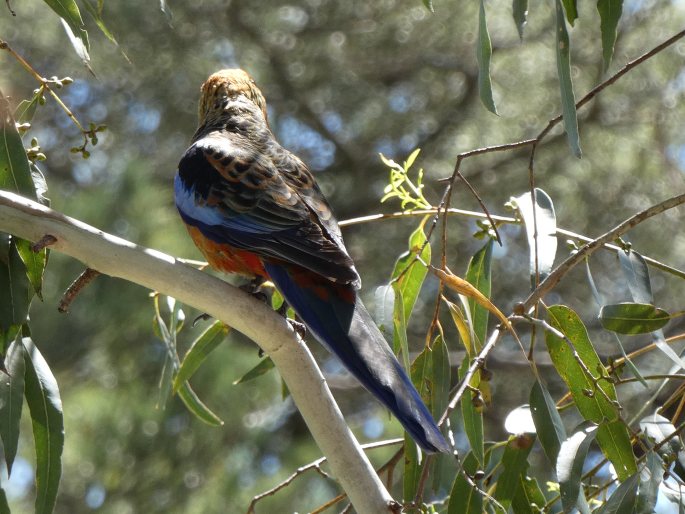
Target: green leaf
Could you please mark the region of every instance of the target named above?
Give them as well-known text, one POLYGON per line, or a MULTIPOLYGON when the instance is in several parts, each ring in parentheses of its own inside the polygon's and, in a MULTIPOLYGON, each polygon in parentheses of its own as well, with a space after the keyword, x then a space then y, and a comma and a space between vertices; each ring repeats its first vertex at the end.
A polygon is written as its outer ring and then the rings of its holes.
POLYGON ((530 393, 530 408, 533 419, 541 445, 548 459, 552 465, 555 465, 561 444, 567 437, 564 426, 555 404, 549 393, 542 383, 536 381, 530 393))
POLYGON ((604 373, 604 368, 589 339, 584 325, 576 313, 566 306, 557 305, 548 308, 551 324, 568 338, 568 342, 547 330, 545 339, 549 353, 555 368, 568 387, 576 406, 584 419, 599 425, 597 440, 603 452, 612 463, 620 479, 625 479, 637 470, 627 428, 620 418, 616 401, 617 397, 614 385, 599 376, 599 372, 604 373), (585 369, 579 364, 578 359, 583 363, 585 369), (592 377, 587 376, 587 372, 592 373, 592 377))
POLYGON ((661 458, 654 451, 649 451, 646 456, 645 464, 640 473, 640 481, 638 490, 636 514, 651 514, 654 512, 658 497, 659 487, 663 479, 664 473, 664 464, 661 458))
POLYGON ((238 379, 233 382, 234 385, 236 385, 250 381, 262 376, 271 370, 274 369, 275 365, 270 357, 266 357, 250 370, 238 379))
POLYGON ((604 422, 598 426, 597 441, 602 451, 612 464, 620 480, 625 480, 631 475, 637 471, 637 466, 633 452, 630 437, 627 426, 623 420, 619 419, 611 422, 604 422))
POLYGON ((625 278, 627 282, 633 301, 637 303, 650 304, 654 303, 648 268, 644 258, 638 253, 630 249, 624 250, 618 252, 619 261, 625 278))
POLYGON ((546 503, 546 499, 536 479, 525 476, 521 476, 521 480, 520 485, 517 489, 512 502, 512 509, 515 514, 539 514, 542 510, 546 503))
POLYGON ((432 364, 432 374, 431 378, 432 394, 432 412, 434 419, 439 420, 450 401, 451 375, 451 368, 449 358, 449 350, 442 336, 438 336, 434 341, 431 348, 432 364))
POLYGON ((527 459, 530 452, 535 441, 535 436, 530 434, 519 436, 510 436, 501 461, 503 468, 502 472, 497 480, 497 484, 494 496, 502 505, 506 510, 511 504, 514 496, 521 485, 521 480, 525 475, 528 465, 527 459))
POLYGON ((0 489, 0 514, 11 514, 10 508, 7 499, 5 491, 1 488, 0 489))
POLYGON ((184 382, 177 394, 191 413, 197 417, 198 419, 211 426, 221 426, 225 423, 205 405, 199 398, 187 382, 184 382))
MULTIPOLYGON (((33 291, 26 273, 26 269, 18 252, 14 237, 0 233, 0 331, 6 335, 13 331, 16 333, 16 327, 23 325, 27 319, 30 302, 33 295, 33 291)), ((4 342, 8 344, 9 340, 4 342)))
POLYGON ((617 514, 630 513, 634 512, 634 508, 636 501, 637 491, 640 475, 636 473, 623 481, 616 489, 602 507, 596 510, 594 514, 617 514))
POLYGON ((87 52, 89 49, 88 35, 83 22, 78 6, 74 0, 44 0, 47 5, 62 19, 73 35, 79 39, 87 52))
MULTIPOLYGON (((557 25, 556 34, 556 52, 558 76, 560 85, 562 109, 564 125, 567 135, 568 143, 574 156, 580 158, 582 154, 579 142, 578 123, 571 75, 570 52, 570 42, 564 17, 564 10, 562 6, 561 0, 556 0, 556 21, 557 25)), ((576 3, 569 0, 565 0, 566 3, 576 3)))
POLYGON ((39 89, 30 100, 22 100, 19 104, 15 110, 15 117, 18 123, 27 123, 31 121, 36 111, 39 104, 39 101, 42 96, 42 91, 39 89))
MULTIPOLYGON (((627 354, 621 340, 616 333, 612 332, 623 357, 628 368, 631 372, 641 383, 646 388, 648 388, 648 384, 635 365, 627 354)), ((591 271, 588 259, 586 257, 585 261, 586 273, 591 291, 599 309, 604 305, 604 301, 595 284, 591 271)))
MULTIPOLYGON (((491 238, 470 260, 464 278, 486 297, 489 298, 491 293, 491 266, 493 243, 491 238)), ((487 309, 477 303, 475 299, 469 298, 468 303, 471 316, 473 331, 476 337, 476 341, 475 345, 477 352, 481 349, 487 336, 487 330, 489 313, 487 309)))
POLYGON ((397 260, 391 276, 395 290, 401 291, 402 297, 403 314, 406 321, 408 322, 428 271, 424 265, 416 259, 417 254, 425 264, 429 264, 431 260, 431 248, 427 241, 424 231, 424 226, 426 219, 424 218, 419 226, 410 236, 408 243, 408 251, 402 254, 397 260))
MULTIPOLYGON (((483 499, 481 493, 471 486, 465 478, 462 473, 458 473, 455 480, 449 496, 448 514, 483 514, 483 499)), ((482 468, 473 452, 469 452, 463 460, 463 471, 467 474, 472 477, 482 468)))
POLYGON ((118 44, 114 36, 111 32, 106 26, 102 17, 102 4, 100 7, 96 7, 90 0, 82 0, 83 4, 86 8, 86 10, 91 16, 95 22, 98 27, 108 40, 118 46, 118 44))
POLYGON ((589 339, 586 328, 576 313, 567 306, 556 305, 548 308, 551 325, 565 335, 568 342, 547 330, 545 339, 549 354, 556 370, 567 385, 577 407, 583 417, 587 420, 598 424, 605 420, 618 420, 618 408, 613 402, 618 398, 613 384, 594 375, 604 368, 589 339), (593 374, 592 378, 587 376, 586 370, 593 374), (579 364, 578 359, 583 363, 585 369, 579 364), (577 358, 573 356, 576 351, 577 358))
POLYGON ((62 405, 56 381, 47 363, 30 338, 24 338, 23 343, 25 350, 25 396, 32 420, 36 458, 36 486, 37 492, 35 504, 35 514, 51 514, 54 508, 61 474, 61 460, 64 443, 64 431, 62 405))
POLYGON ((666 460, 673 459, 683 448, 683 444, 679 438, 672 435, 676 432, 676 427, 671 423, 669 419, 662 416, 655 412, 641 419, 639 423, 640 429, 644 435, 652 444, 659 445, 658 451, 666 460))
POLYGON ((25 368, 23 346, 19 340, 15 340, 8 348, 5 359, 6 372, 0 373, 0 433, 8 475, 10 474, 17 451, 20 429, 20 423, 24 393, 24 376, 25 368))
POLYGON ((623 0, 597 0, 597 7, 600 17, 600 27, 602 40, 604 72, 606 72, 611 62, 613 56, 615 43, 617 36, 617 26, 622 14, 623 0))
POLYGON ((511 204, 518 209, 519 214, 525 225, 529 249, 529 271, 531 279, 531 286, 534 288, 538 282, 536 275, 536 270, 539 275, 539 281, 544 280, 552 270, 557 249, 556 224, 556 217, 554 207, 551 199, 543 189, 535 188, 534 192, 535 198, 535 207, 533 207, 530 192, 511 199, 511 204))
MULTIPOLYGON (((472 397, 472 393, 467 390, 460 403, 464 427, 465 432, 469 441, 471 449, 481 468, 485 463, 484 453, 484 443, 483 420, 482 408, 474 404, 472 397)), ((470 358, 466 356, 460 368, 459 373, 460 379, 466 374, 471 362, 470 358)))
POLYGON ((527 23, 528 7, 528 0, 513 0, 512 4, 513 18, 516 25, 519 36, 522 41, 523 35, 524 28, 527 23))
POLYGON ((225 324, 217 320, 204 331, 192 344, 186 353, 182 361, 179 369, 174 379, 173 388, 173 392, 178 392, 180 388, 197 370, 207 357, 225 338, 229 329, 225 324))
POLYGON ((565 512, 571 512, 576 507, 581 489, 581 484, 583 467, 590 445, 597 435, 597 426, 593 425, 577 432, 563 442, 560 449, 556 464, 556 473, 559 481, 562 504, 565 512))
POLYGON ((426 8, 432 13, 434 13, 435 12, 432 0, 423 0, 423 3, 426 8))
POLYGON ((578 14, 576 0, 562 0, 563 6, 566 13, 566 17, 571 26, 573 26, 574 22, 578 18, 578 14))
POLYGON ((27 277, 37 296, 42 300, 42 290, 43 276, 47 261, 47 249, 43 249, 38 252, 33 251, 31 243, 19 238, 16 242, 16 248, 25 267, 27 277))
POLYGON ((393 352, 400 357, 406 370, 410 368, 409 361, 409 355, 406 320, 404 316, 403 301, 403 297, 400 289, 395 289, 395 298, 393 314, 393 352))
POLYGON ((0 91, 0 189, 14 192, 32 199, 36 199, 36 193, 30 170, 29 162, 20 136, 16 128, 14 120, 10 112, 9 104, 0 91))
POLYGON ((482 103, 489 111, 497 115, 497 109, 493 98, 490 71, 492 48, 491 40, 488 32, 485 9, 484 0, 480 1, 479 19, 478 40, 476 56, 479 67, 478 80, 479 95, 482 103))
POLYGON ((409 434, 405 432, 404 439, 404 464, 403 487, 403 497, 405 501, 411 501, 415 498, 420 479, 422 466, 420 461, 425 461, 422 457, 419 449, 409 434))
POLYGON ((670 319, 670 315, 665 311, 650 304, 632 303, 624 303, 604 305, 601 309, 599 315, 600 322, 605 329, 624 334, 638 334, 656 331, 666 325, 670 319))

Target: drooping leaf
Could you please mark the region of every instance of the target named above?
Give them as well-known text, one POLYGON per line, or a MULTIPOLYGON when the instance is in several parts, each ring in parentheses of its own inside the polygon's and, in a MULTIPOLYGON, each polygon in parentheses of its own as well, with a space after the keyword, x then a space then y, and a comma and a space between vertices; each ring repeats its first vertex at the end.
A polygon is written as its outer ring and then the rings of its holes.
POLYGON ((0 189, 14 192, 32 199, 36 199, 35 187, 31 175, 29 163, 23 144, 10 111, 9 104, 0 90, 0 189))
POLYGON ((546 499, 536 479, 522 475, 520 484, 515 493, 512 503, 512 509, 515 514, 539 514, 542 510, 546 503, 546 499))
MULTIPOLYGON (((411 501, 416 495, 417 490, 421 474, 422 465, 421 464, 422 460, 420 450, 409 434, 405 432, 404 439, 404 464, 403 487, 403 498, 407 501, 411 501)), ((424 463, 425 466, 425 458, 424 463)))
POLYGON ((35 113, 39 104, 39 101, 43 94, 41 90, 38 90, 30 100, 22 100, 19 104, 15 110, 15 117, 18 123, 28 123, 32 120, 35 113))
POLYGON ((670 315, 665 311, 650 304, 632 303, 624 303, 604 305, 600 311, 599 318, 602 325, 605 329, 624 334, 638 334, 656 331, 666 325, 670 319, 670 315))
POLYGON ((173 18, 173 14, 166 0, 160 0, 160 9, 164 15, 169 26, 171 27, 172 25, 173 18))
POLYGON ((11 514, 10 508, 8 502, 6 494, 4 490, 5 489, 0 488, 0 514, 11 514))
POLYGON ((505 509, 509 507, 514 497, 529 466, 527 459, 535 440, 533 433, 519 436, 510 436, 504 451, 504 454, 501 461, 503 469, 497 481, 497 485, 494 496, 505 509))
POLYGON ((78 6, 74 0, 44 0, 50 7, 64 22, 71 32, 73 36, 78 38, 86 51, 90 50, 90 45, 88 42, 88 33, 83 22, 78 6))
MULTIPOLYGON (((462 398, 460 403, 464 429, 470 444, 471 450, 481 467, 484 466, 485 461, 484 438, 482 407, 478 402, 474 402, 474 392, 467 390, 462 398)), ((459 370, 459 378, 464 377, 472 360, 466 356, 459 370)), ((478 387, 479 383, 479 377, 475 375, 470 384, 473 387, 478 387)))
POLYGON ((235 385, 241 384, 252 380, 264 375, 276 367, 271 358, 267 357, 259 361, 259 363, 238 379, 233 382, 234 386, 235 385))
POLYGON ((424 263, 429 264, 431 259, 431 248, 427 241, 424 231, 424 225, 427 219, 424 219, 419 226, 410 236, 409 240, 408 251, 402 254, 398 259, 396 263, 391 276, 391 280, 395 289, 401 291, 403 300, 402 304, 404 311, 404 318, 408 322, 413 309, 428 271, 425 265, 415 259, 417 254, 424 263))
POLYGON ((616 473, 620 480, 625 480, 630 476, 637 471, 637 466, 633 452, 630 434, 624 421, 620 419, 613 421, 605 421, 599 425, 597 436, 597 441, 602 451, 612 464, 616 473))
POLYGON ((395 354, 399 356, 406 370, 410 368, 408 339, 407 334, 407 325, 403 305, 404 305, 402 293, 400 289, 395 289, 395 299, 393 311, 393 349, 395 354))
POLYGON ((16 334, 18 328, 26 322, 30 302, 33 295, 33 290, 26 273, 26 269, 15 244, 15 238, 6 234, 0 234, 0 332, 6 340, 0 342, 5 345, 2 349, 6 347, 14 337, 11 333, 16 334))
POLYGON ((582 470, 590 445, 597 435, 597 427, 593 425, 576 432, 564 441, 561 445, 556 463, 556 471, 560 486, 560 490, 563 507, 565 512, 571 512, 576 506, 581 489, 582 470))
POLYGON ((449 396, 451 385, 451 369, 449 357, 449 350, 442 336, 438 336, 434 341, 431 347, 432 365, 432 375, 430 384, 432 388, 432 414, 437 421, 442 415, 449 402, 449 396))
POLYGON ((423 3, 426 8, 432 13, 434 13, 435 12, 432 0, 423 0, 423 3))
POLYGON ((477 50, 476 55, 479 68, 478 77, 478 84, 480 99, 484 106, 491 112, 497 115, 497 109, 493 97, 490 68, 492 52, 492 46, 490 37, 487 26, 484 0, 480 0, 477 50))
POLYGON ((603 68, 606 73, 613 56, 615 43, 617 36, 617 28, 622 12, 623 0, 597 0, 597 7, 600 17, 600 27, 602 39, 603 59, 603 68))
MULTIPOLYGON (((481 493, 471 486, 462 473, 458 473, 456 477, 449 497, 448 514, 483 514, 483 499, 481 493)), ((478 470, 482 469, 478 459, 474 456, 473 452, 469 452, 464 459, 463 464, 463 471, 472 478, 478 470)))
POLYGON ((672 437, 676 431, 676 427, 671 423, 669 419, 655 412, 640 420, 639 426, 644 435, 654 444, 659 446, 659 454, 670 460, 683 450, 683 446, 681 440, 677 437, 672 437))
POLYGON ((10 474, 17 451, 19 439, 21 415, 24 395, 24 372, 25 368, 23 346, 21 341, 17 339, 8 348, 4 364, 7 371, 0 373, 0 433, 8 475, 10 474))
MULTIPOLYGON (((494 241, 490 238, 481 249, 478 250, 469 261, 465 275, 465 279, 487 298, 491 296, 491 269, 492 253, 494 241)), ((473 331, 476 337, 476 350, 479 352, 486 339, 489 314, 489 310, 483 306, 474 298, 468 296, 468 303, 471 316, 473 331)))
POLYGON ((619 251, 618 254, 620 265, 627 282, 633 301, 637 303, 650 304, 654 303, 648 268, 646 263, 641 255, 633 250, 619 251))
POLYGON ((658 499, 659 487, 662 482, 664 473, 664 468, 663 461, 656 452, 648 451, 645 461, 645 464, 640 473, 640 481, 638 487, 637 505, 635 510, 636 514, 653 514, 658 499))
POLYGON ((526 23, 527 25, 528 7, 528 0, 513 0, 512 4, 513 18, 516 25, 519 36, 522 41, 523 38, 523 33, 526 23))
POLYGON ((57 383, 46 361, 30 339, 24 337, 23 342, 25 353, 25 396, 32 420, 36 458, 36 493, 35 510, 36 514, 51 514, 54 508, 61 474, 61 460, 64 443, 64 430, 62 405, 57 383))
POLYGON ((535 208, 532 203, 530 192, 511 199, 510 203, 517 209, 525 225, 529 249, 529 271, 531 279, 531 286, 535 288, 537 284, 536 271, 539 276, 539 281, 544 280, 552 270, 557 249, 556 224, 556 217, 554 208, 551 198, 541 189, 535 188, 534 192, 535 200, 535 208))
POLYGON ((198 419, 211 426, 221 426, 225 423, 202 402, 187 382, 183 382, 177 394, 191 413, 197 417, 198 419))
POLYGON ((566 306, 558 305, 547 308, 551 325, 565 335, 566 340, 549 331, 546 332, 545 342, 555 368, 568 387, 576 406, 584 419, 599 425, 597 439, 601 449, 613 465, 620 479, 625 479, 637 470, 626 425, 619 417, 616 392, 614 385, 606 380, 600 378, 599 374, 604 368, 589 339, 586 328, 576 313, 566 306))
POLYGON ((639 474, 635 473, 620 484, 605 503, 596 512, 596 514, 617 514, 630 513, 634 512, 637 494, 637 490, 639 482, 639 474))
POLYGON ((577 4, 577 0, 562 0, 563 6, 566 13, 566 17, 570 25, 573 26, 574 22, 578 17, 577 4))
POLYGON ((431 267, 434 274, 446 285, 459 294, 474 300, 480 306, 486 309, 497 317, 507 329, 513 331, 511 324, 506 317, 488 298, 469 282, 453 274, 449 269, 443 270, 431 267))
POLYGON ((551 325, 565 335, 567 341, 547 330, 545 339, 549 353, 555 368, 568 387, 579 410, 584 418, 597 424, 605 420, 614 420, 618 418, 618 409, 613 402, 617 398, 615 388, 612 384, 605 380, 596 380, 597 376, 589 377, 586 372, 596 374, 604 368, 589 339, 586 328, 576 313, 566 306, 556 305, 548 308, 551 325), (603 394, 598 391, 599 387, 603 390, 603 394))
POLYGON ((561 444, 567 438, 566 431, 555 404, 549 393, 542 383, 537 380, 530 392, 530 401, 531 413, 537 430, 536 431, 542 447, 550 463, 555 465, 561 444))
MULTIPOLYGON (((621 340, 615 332, 612 332, 626 364, 631 373, 638 379, 646 389, 648 386, 647 382, 627 354, 621 340)), ((592 294, 599 309, 601 309, 605 303, 595 284, 591 271, 588 258, 585 261, 586 273, 592 294)))
POLYGON ((37 296, 42 300, 42 290, 43 276, 47 261, 47 249, 43 249, 38 252, 33 251, 29 242, 21 239, 16 239, 16 247, 20 257, 25 267, 27 277, 37 296))
MULTIPOLYGON (((564 17, 564 9, 562 5, 562 0, 556 0, 556 22, 557 26, 556 35, 556 48, 557 68, 561 94, 561 99, 563 119, 568 143, 574 156, 580 158, 582 154, 579 142, 579 137, 577 116, 571 74, 570 51, 570 41, 564 17)), ((572 2, 575 6, 574 0, 564 0, 572 2)))
POLYGON ((229 330, 228 326, 217 320, 204 331, 192 344, 186 353, 182 361, 179 369, 174 379, 173 388, 173 392, 178 392, 182 384, 188 380, 197 370, 207 357, 225 338, 229 330))

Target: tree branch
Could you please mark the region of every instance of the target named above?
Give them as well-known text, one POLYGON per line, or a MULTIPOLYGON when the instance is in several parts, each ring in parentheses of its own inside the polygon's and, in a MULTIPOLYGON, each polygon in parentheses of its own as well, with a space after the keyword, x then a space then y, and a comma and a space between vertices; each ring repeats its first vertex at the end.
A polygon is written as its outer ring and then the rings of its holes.
POLYGON ((319 369, 305 344, 297 338, 287 321, 263 303, 221 280, 181 263, 174 258, 152 249, 144 248, 94 228, 13 193, 0 191, 0 230, 34 242, 48 234, 57 238, 51 248, 81 261, 88 267, 108 275, 126 280, 173 297, 228 324, 254 341, 269 355, 276 365, 313 436, 329 463, 332 471, 358 512, 379 514, 397 511, 397 507, 346 424, 319 369))

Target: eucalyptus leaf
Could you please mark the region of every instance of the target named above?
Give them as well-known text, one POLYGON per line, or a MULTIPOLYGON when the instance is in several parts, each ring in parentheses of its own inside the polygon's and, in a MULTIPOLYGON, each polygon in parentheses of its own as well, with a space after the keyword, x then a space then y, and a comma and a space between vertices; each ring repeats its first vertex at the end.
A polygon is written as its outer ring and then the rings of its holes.
POLYGON ((511 199, 510 203, 516 208, 525 225, 529 249, 529 271, 531 279, 531 287, 536 287, 538 281, 536 277, 539 273, 539 281, 543 280, 548 276, 552 269, 557 250, 556 223, 556 217, 552 199, 541 189, 535 188, 534 192, 535 200, 534 206, 529 192, 511 199))
POLYGON ((25 337, 22 341, 25 349, 25 396, 32 420, 36 458, 36 493, 35 510, 36 514, 51 514, 54 508, 61 474, 62 452, 64 445, 64 424, 61 400, 57 383, 47 363, 31 339, 25 337))
POLYGON ((617 38, 617 26, 622 14, 623 0, 597 0, 597 7, 600 17, 600 26, 602 42, 603 58, 603 67, 606 72, 611 62, 613 56, 615 43, 617 38))
POLYGON ((523 38, 523 33, 526 23, 527 25, 528 7, 528 0, 513 0, 512 5, 512 11, 513 17, 519 36, 522 41, 523 38))
MULTIPOLYGON (((582 154, 579 141, 578 125, 573 86, 571 76, 570 47, 570 41, 564 17, 564 9, 562 5, 562 0, 556 0, 556 47, 557 69, 560 87, 562 110, 564 126, 566 131, 568 143, 574 156, 580 158, 582 154)), ((565 0, 565 3, 573 2, 575 6, 574 0, 565 0)))
POLYGON ((619 333, 632 335, 653 332, 665 326, 670 319, 670 315, 665 311, 650 304, 632 303, 624 303, 604 305, 600 310, 599 319, 603 327, 608 330, 619 333))
POLYGON ((478 26, 478 39, 476 56, 479 68, 478 75, 478 88, 481 101, 486 108, 497 116, 498 112, 493 98, 490 65, 491 67, 492 45, 487 26, 485 7, 485 0, 480 0, 480 4, 478 26))
POLYGON ((0 374, 0 433, 5 461, 7 466, 8 476, 11 473, 19 442, 20 424, 24 394, 24 376, 25 372, 24 349, 21 339, 16 339, 9 347, 6 353, 4 365, 7 371, 0 374))
POLYGON ((594 440, 597 434, 597 426, 593 425, 581 429, 573 434, 562 443, 556 463, 556 473, 559 481, 562 504, 565 512, 570 512, 576 507, 581 489, 582 473, 583 467, 590 445, 594 440))

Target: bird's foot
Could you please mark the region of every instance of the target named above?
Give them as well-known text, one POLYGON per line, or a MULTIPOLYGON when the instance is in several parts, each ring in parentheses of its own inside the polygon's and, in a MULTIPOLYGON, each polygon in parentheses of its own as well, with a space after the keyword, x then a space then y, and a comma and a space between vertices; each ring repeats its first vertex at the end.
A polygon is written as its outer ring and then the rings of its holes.
POLYGON ((287 321, 291 326, 298 336, 303 339, 306 337, 307 332, 307 328, 305 324, 295 320, 291 319, 287 319, 287 321))
POLYGON ((199 315, 192 321, 191 327, 195 327, 199 322, 204 321, 211 319, 212 319, 212 316, 207 313, 203 313, 199 315))
POLYGON ((249 294, 257 299, 266 303, 268 299, 267 295, 261 291, 261 287, 265 280, 262 276, 258 276, 249 282, 249 283, 239 286, 239 289, 249 294))

